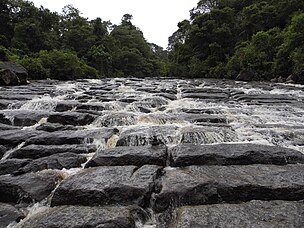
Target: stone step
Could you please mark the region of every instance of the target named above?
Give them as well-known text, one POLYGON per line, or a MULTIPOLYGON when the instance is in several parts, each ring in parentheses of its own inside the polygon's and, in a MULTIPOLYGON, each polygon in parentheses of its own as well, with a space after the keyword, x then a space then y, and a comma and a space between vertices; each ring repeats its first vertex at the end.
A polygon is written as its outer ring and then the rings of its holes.
POLYGON ((166 168, 164 174, 159 180, 157 187, 157 192, 154 196, 153 208, 157 212, 163 211, 171 207, 176 207, 186 205, 199 205, 215 203, 232 202, 240 202, 254 200, 304 200, 304 164, 283 166, 269 165, 259 165, 235 166, 191 166, 183 168, 166 168))
POLYGON ((25 158, 36 159, 44 157, 47 157, 56 154, 66 153, 83 154, 93 153, 97 150, 95 145, 83 145, 79 144, 63 145, 36 145, 32 144, 27 146, 26 146, 16 150, 11 153, 8 157, 9 158, 18 158, 20 159, 25 158))
POLYGON ((142 206, 147 206, 149 203, 150 196, 154 188, 154 181, 160 171, 160 166, 143 166, 139 168, 135 166, 114 166, 108 167, 104 166, 104 167, 91 168, 85 169, 78 173, 64 180, 56 190, 52 199, 51 204, 52 206, 65 205, 75 205, 94 206, 119 204, 120 205, 129 205, 136 204, 142 206))
POLYGON ((281 147, 246 143, 231 143, 227 144, 200 145, 188 144, 184 144, 178 145, 170 149, 169 152, 171 159, 170 165, 174 167, 179 166, 202 165, 238 165, 261 164, 271 164, 282 165, 289 164, 304 163, 304 154, 295 150, 281 147))
POLYGON ((135 228, 137 222, 144 222, 147 218, 147 214, 140 208, 135 206, 131 207, 97 207, 75 206, 63 206, 59 207, 50 208, 34 215, 25 220, 20 223, 20 227, 26 228, 39 227, 49 228, 54 227, 66 228, 75 227, 103 227, 107 228, 116 227, 126 227, 135 228))
POLYGON ((11 203, 16 203, 14 204, 22 203, 29 204, 33 203, 38 202, 46 198, 55 188, 57 184, 61 179, 60 173, 55 171, 45 171, 37 173, 30 173, 18 176, 14 176, 6 175, 0 176, 0 202, 11 203))
MULTIPOLYGON (((169 226, 172 228, 196 228, 200 227, 217 228, 226 228, 261 227, 271 228, 284 227, 293 227, 298 228, 303 227, 304 221, 304 202, 272 201, 269 202, 265 201, 250 201, 252 202, 237 204, 221 204, 198 206, 187 206, 177 209, 176 215, 169 226)), ((158 226, 162 228, 166 226, 158 226)))
POLYGON ((131 165, 138 166, 149 165, 153 165, 166 166, 167 160, 167 147, 163 145, 157 146, 146 146, 130 147, 124 146, 106 150, 98 151, 93 157, 86 165, 86 167, 107 166, 126 166, 131 165))

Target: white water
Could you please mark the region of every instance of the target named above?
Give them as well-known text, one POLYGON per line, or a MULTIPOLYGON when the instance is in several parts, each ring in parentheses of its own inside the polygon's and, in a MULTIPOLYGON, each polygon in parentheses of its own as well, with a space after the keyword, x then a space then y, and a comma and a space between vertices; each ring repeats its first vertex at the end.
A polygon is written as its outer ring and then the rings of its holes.
MULTIPOLYGON (((107 141, 96 137, 92 142, 96 147, 98 151, 115 147, 119 139, 124 135, 128 136, 128 145, 146 145, 151 138, 156 136, 158 140, 165 143, 170 147, 177 144, 188 142, 199 144, 230 143, 235 142, 246 142, 270 145, 276 145, 294 149, 304 153, 304 106, 303 101, 304 95, 303 86, 291 85, 285 88, 285 85, 277 84, 271 89, 244 83, 219 84, 207 81, 199 81, 192 85, 192 80, 167 80, 163 81, 147 80, 139 83, 126 79, 113 79, 109 80, 89 80, 85 82, 70 82, 57 84, 53 89, 53 94, 35 98, 24 103, 19 109, 23 110, 44 111, 53 112, 59 102, 73 99, 76 103, 78 98, 88 92, 91 86, 111 86, 118 82, 119 86, 115 87, 109 92, 121 99, 129 98, 138 100, 130 104, 121 102, 117 100, 102 102, 98 99, 98 94, 91 95, 88 101, 102 104, 106 108, 93 123, 83 128, 88 129, 101 129, 106 126, 115 127, 119 130, 119 134, 114 135, 107 141), (249 95, 279 95, 290 96, 303 105, 288 104, 254 105, 232 99, 228 101, 216 101, 182 98, 182 89, 191 87, 205 89, 218 89, 224 91, 234 90, 249 95), (180 116, 182 109, 193 109, 212 110, 216 113, 227 118, 229 127, 199 125, 188 121, 180 116), (177 91, 174 95, 178 98, 174 101, 155 95, 143 90, 139 90, 142 86, 155 87, 159 90, 171 89, 177 91), (157 98, 159 102, 156 106, 152 104, 157 98), (144 113, 141 108, 144 108, 151 113, 144 113)), ((46 209, 49 205, 37 203, 28 208, 29 213, 28 217, 35 213, 46 209)), ((85 164, 80 168, 75 168, 61 171, 64 178, 75 174, 82 170, 85 164)), ((150 228, 155 227, 153 219, 149 223, 138 225, 144 228, 150 228)), ((41 123, 45 123, 47 119, 43 119, 37 124, 23 129, 33 129, 41 123)), ((2 159, 6 159, 13 150, 11 150, 2 159)), ((12 121, 15 116, 6 116, 12 121)), ((85 155, 90 159, 94 154, 85 155)), ((21 148, 24 144, 20 144, 17 148, 21 148)), ((9 227, 17 227, 13 224, 9 227)))

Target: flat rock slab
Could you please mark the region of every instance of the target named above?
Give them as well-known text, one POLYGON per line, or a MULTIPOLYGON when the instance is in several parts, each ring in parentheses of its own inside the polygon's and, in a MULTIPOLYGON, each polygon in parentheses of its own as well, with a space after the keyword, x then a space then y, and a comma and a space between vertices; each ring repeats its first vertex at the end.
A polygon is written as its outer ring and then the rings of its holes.
POLYGON ((1 203, 0 204, 0 227, 7 227, 10 223, 14 222, 18 222, 26 216, 20 211, 16 208, 9 204, 1 203))
POLYGON ((0 145, 7 145, 11 147, 14 147, 23 142, 30 139, 31 138, 38 135, 39 133, 39 132, 32 130, 7 130, 5 131, 0 131, 0 145))
POLYGON ((31 126, 36 124, 43 118, 44 118, 48 117, 50 113, 46 111, 42 111, 34 110, 36 111, 30 110, 10 110, 8 111, 2 111, 1 115, 0 113, 0 121, 1 123, 15 126, 20 126, 22 127, 27 126, 31 126), (5 117, 1 117, 1 116, 3 116, 5 117))
POLYGON ((79 144, 63 145, 37 145, 33 144, 21 148, 14 151, 7 157, 10 158, 20 158, 18 159, 25 158, 36 159, 53 155, 53 154, 68 153, 81 154, 85 154, 92 153, 96 151, 96 147, 93 145, 83 145, 79 144))
POLYGON ((154 210, 158 212, 171 207, 186 205, 198 205, 214 203, 233 202, 238 202, 249 201, 254 199, 263 200, 300 200, 304 199, 304 165, 288 165, 284 166, 266 165, 250 165, 246 166, 191 166, 183 168, 167 168, 164 175, 160 180, 158 187, 159 193, 155 194, 154 210))
POLYGON ((294 150, 276 146, 272 146, 246 143, 233 143, 231 144, 222 144, 204 145, 184 144, 173 147, 169 151, 171 159, 170 165, 173 166, 205 165, 237 165, 260 164, 271 164, 282 165, 289 164, 304 163, 304 154, 294 150))
POLYGON ((91 115, 89 114, 85 114, 77 112, 63 112, 61 113, 57 113, 51 114, 48 118, 48 122, 53 123, 59 123, 65 125, 82 126, 87 125, 91 123, 95 120, 96 116, 91 115))
MULTIPOLYGON (((28 140, 26 140, 25 144, 27 145, 31 144, 44 145, 52 145, 73 144, 82 144, 88 142, 93 142, 94 139, 103 139, 106 141, 118 130, 111 128, 102 128, 104 129, 92 130, 84 130, 74 131, 44 132, 40 132, 40 134, 35 137, 33 137, 28 140)), ((0 136, 0 141, 1 139, 1 134, 0 136)))
POLYGON ((304 221, 304 202, 272 201, 269 202, 265 201, 250 201, 252 202, 237 204, 225 204, 209 205, 190 207, 182 207, 177 210, 176 221, 173 221, 170 227, 175 228, 196 228, 200 227, 221 228, 238 228, 249 227, 262 228, 293 227, 298 228, 303 227, 304 221))
POLYGON ((33 160, 29 159, 2 159, 4 160, 0 160, 0 175, 11 174, 13 173, 22 167, 26 165, 33 160))
POLYGON ((57 123, 52 123, 46 122, 48 123, 43 123, 36 127, 36 130, 44 131, 49 132, 61 131, 74 130, 78 130, 76 126, 68 125, 64 125, 57 123))
POLYGON ((48 196, 55 188, 57 184, 61 179, 59 172, 49 171, 45 171, 43 172, 35 173, 31 173, 19 176, 12 176, 8 175, 0 176, 0 202, 11 203, 26 203, 30 204, 31 203, 40 201, 48 196))
POLYGON ((93 157, 86 165, 86 167, 105 166, 120 166, 133 165, 137 166, 150 165, 154 165, 165 166, 167 159, 167 147, 163 145, 157 146, 148 146, 128 147, 124 146, 106 150, 98 151, 93 157))
POLYGON ((47 210, 32 216, 28 219, 20 223, 20 227, 27 228, 37 227, 50 228, 58 227, 62 228, 79 227, 99 227, 110 228, 114 227, 129 228, 133 228, 137 227, 135 223, 136 223, 137 217, 145 219, 146 215, 144 211, 137 207, 97 207, 75 206, 62 206, 48 209, 47 210))
POLYGON ((65 205, 73 205, 96 206, 112 204, 128 205, 133 204, 137 204, 141 206, 144 206, 149 203, 148 200, 154 186, 154 181, 159 171, 160 167, 156 166, 144 166, 140 168, 133 166, 113 166, 107 167, 90 168, 83 170, 79 173, 68 178, 63 181, 56 190, 52 199, 51 204, 52 206, 65 205))
POLYGON ((14 175, 18 175, 30 172, 36 172, 47 169, 56 169, 60 170, 64 168, 67 169, 79 167, 81 167, 82 164, 87 161, 87 158, 84 156, 72 153, 62 153, 60 154, 55 154, 51 156, 42 158, 35 160, 20 168, 14 172, 14 175))

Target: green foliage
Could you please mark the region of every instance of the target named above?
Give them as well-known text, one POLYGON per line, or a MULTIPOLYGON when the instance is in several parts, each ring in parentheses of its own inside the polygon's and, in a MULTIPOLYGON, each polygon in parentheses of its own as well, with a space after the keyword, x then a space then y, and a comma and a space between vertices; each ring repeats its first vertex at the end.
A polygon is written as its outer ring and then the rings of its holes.
POLYGON ((42 79, 49 78, 61 80, 72 80, 80 78, 94 78, 102 76, 109 77, 123 77, 136 76, 140 77, 165 76, 167 72, 167 54, 162 48, 158 47, 156 52, 152 51, 152 46, 146 41, 142 33, 137 27, 132 24, 132 14, 124 14, 120 25, 113 25, 108 21, 104 21, 100 18, 90 21, 86 18, 82 17, 80 11, 71 5, 64 6, 61 14, 55 13, 42 7, 36 8, 32 2, 25 0, 4 0, 0 2, 0 54, 1 60, 7 60, 16 61, 25 66, 28 70, 30 79, 42 79))
POLYGON ((267 1, 255 0, 245 0, 241 1, 233 0, 200 0, 195 8, 191 10, 190 21, 184 20, 178 24, 178 29, 169 39, 169 58, 170 62, 169 66, 169 75, 194 77, 235 78, 242 70, 248 70, 257 75, 257 79, 264 80, 268 80, 279 76, 287 78, 288 75, 293 74, 304 80, 304 34, 304 2, 293 0, 288 1, 280 0, 271 0, 267 1))

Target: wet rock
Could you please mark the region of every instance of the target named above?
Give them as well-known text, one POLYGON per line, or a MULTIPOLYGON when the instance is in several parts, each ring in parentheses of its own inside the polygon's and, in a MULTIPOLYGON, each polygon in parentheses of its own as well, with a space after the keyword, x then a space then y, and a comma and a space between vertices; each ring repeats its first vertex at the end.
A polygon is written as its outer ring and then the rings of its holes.
POLYGON ((8 175, 0 176, 0 202, 11 203, 23 203, 28 204, 40 201, 45 198, 53 191, 57 184, 61 179, 59 173, 55 172, 47 171, 43 171, 45 172, 33 173, 26 174, 19 176, 12 176, 8 175))
POLYGON ((136 127, 123 131, 120 135, 116 145, 119 146, 138 146, 151 145, 153 140, 156 138, 159 143, 162 144, 178 143, 179 137, 177 134, 178 127, 174 126, 139 126, 141 127, 136 127))
POLYGON ((1 145, 0 146, 0 158, 2 158, 5 153, 8 149, 5 147, 1 145))
POLYGON ((246 81, 248 82, 254 80, 255 80, 256 76, 256 73, 251 70, 244 69, 246 70, 243 70, 237 75, 236 80, 242 81, 246 81))
POLYGON ((201 144, 208 144, 217 143, 230 142, 237 141, 237 136, 235 132, 229 127, 208 126, 204 126, 202 127, 187 127, 180 129, 181 139, 180 138, 180 143, 201 144))
POLYGON ((65 125, 82 126, 87 125, 91 123, 95 120, 96 117, 92 115, 75 112, 61 112, 63 113, 59 113, 51 114, 48 119, 48 122, 53 123, 59 123, 65 125))
POLYGON ((28 164, 28 163, 32 161, 29 159, 3 159, 5 160, 0 160, 0 175, 11 174, 16 171, 20 168, 28 164))
POLYGON ((80 144, 72 145, 41 145, 36 145, 32 144, 21 148, 14 151, 9 155, 9 158, 20 158, 18 159, 25 158, 36 159, 49 156, 56 154, 66 153, 81 154, 85 154, 92 153, 96 151, 96 147, 93 145, 78 145, 80 144))
POLYGON ((21 168, 20 168, 14 172, 14 175, 18 175, 30 172, 36 172, 47 169, 56 169, 60 170, 64 168, 67 169, 79 167, 81 167, 82 164, 87 161, 87 158, 84 156, 71 153, 62 153, 60 154, 55 154, 51 156, 38 159, 37 159, 33 161, 21 168))
POLYGON ((136 115, 132 113, 116 112, 118 113, 113 113, 107 114, 103 116, 98 118, 93 124, 93 125, 102 127, 106 127, 121 126, 135 125, 137 121, 137 115, 136 115))
POLYGON ((288 165, 284 166, 266 165, 250 165, 246 166, 192 166, 174 169, 167 168, 164 175, 161 179, 160 183, 158 187, 159 191, 154 197, 154 210, 158 212, 162 211, 171 207, 175 207, 185 205, 197 205, 230 202, 241 202, 253 200, 302 200, 304 197, 304 175, 303 171, 304 165, 288 165))
POLYGON ((76 126, 68 125, 64 125, 57 123, 52 123, 46 122, 48 123, 44 123, 36 127, 36 130, 39 130, 49 132, 62 131, 77 130, 77 127, 76 126))
POLYGON ((73 109, 79 105, 79 102, 75 101, 59 101, 61 102, 57 102, 55 109, 56 112, 64 112, 69 111, 73 109))
POLYGON ((26 216, 20 211, 16 208, 9 204, 1 203, 0 204, 0 227, 7 227, 10 223, 14 222, 18 222, 26 216))
POLYGON ((94 156, 86 165, 86 167, 105 166, 122 166, 133 165, 137 166, 150 165, 154 165, 165 166, 167 159, 167 150, 166 146, 159 145, 161 146, 150 146, 128 147, 117 147, 113 149, 109 149, 97 152, 94 156))
POLYGON ((9 69, 2 69, 0 65, 0 85, 5 86, 15 86, 20 84, 20 80, 19 79, 15 73, 9 69))
POLYGON ((169 151, 171 156, 171 160, 170 165, 173 166, 205 165, 237 165, 260 164, 273 164, 280 165, 291 164, 304 163, 304 155, 297 151, 290 149, 280 147, 276 146, 271 146, 255 144, 250 144, 246 143, 238 144, 231 144, 199 145, 189 144, 184 144, 176 146, 169 151))
POLYGON ((90 206, 116 204, 123 205, 129 205, 136 204, 142 206, 147 206, 149 203, 149 198, 154 186, 154 181, 160 168, 157 166, 143 166, 139 168, 135 166, 111 166, 109 167, 88 168, 75 175, 71 176, 63 181, 56 190, 52 199, 51 204, 52 206, 65 205, 88 205, 90 206))
POLYGON ((28 74, 27 70, 22 66, 19 64, 12 62, 7 62, 9 61, 0 63, 0 68, 2 71, 6 71, 11 73, 8 75, 3 75, 2 73, 2 79, 4 83, 5 84, 0 83, 3 85, 23 85, 28 84, 27 80, 28 74), (16 77, 16 78, 12 76, 15 75, 16 77))
POLYGON ((182 115, 184 119, 192 123, 198 124, 201 123, 222 123, 227 124, 228 122, 228 120, 223 116, 215 115, 199 114, 200 115, 195 114, 189 115, 182 115))
POLYGON ((103 104, 99 103, 83 103, 85 104, 81 104, 77 106, 77 110, 80 109, 88 110, 97 111, 102 111, 106 108, 105 107, 103 104))
POLYGON ((0 123, 6 125, 12 125, 12 123, 8 116, 8 115, 5 114, 7 113, 0 113, 0 123))
POLYGON ((215 114, 219 114, 222 113, 218 110, 214 109, 181 109, 182 112, 193 114, 208 114, 210 115, 215 114))
POLYGON ((17 130, 8 130, 4 131, 0 131, 0 144, 3 145, 7 145, 10 147, 14 147, 23 142, 39 134, 37 131, 31 130, 21 130, 23 131, 17 130))
POLYGON ((290 96, 277 94, 238 94, 240 95, 235 95, 234 98, 235 100, 245 102, 259 104, 277 104, 288 103, 292 103, 296 102, 296 100, 290 96))
POLYGON ((3 122, 0 120, 2 123, 6 124, 10 124, 16 126, 31 126, 36 124, 43 118, 45 118, 49 116, 49 112, 41 111, 20 110, 19 110, 12 110, 8 111, 2 111, 5 113, 2 113, 6 116, 6 120, 10 120, 9 121, 3 122))
MULTIPOLYGON (((39 132, 40 134, 36 136, 31 138, 24 143, 27 145, 31 144, 44 145, 53 145, 74 144, 78 144, 91 143, 96 139, 100 140, 103 139, 106 141, 117 132, 117 129, 109 128, 102 128, 104 129, 93 130, 89 130, 69 131, 47 132, 39 132)), ((0 136, 0 141, 1 139, 1 134, 0 136)))
POLYGON ((133 228, 137 227, 136 222, 141 218, 145 220, 147 216, 145 212, 138 207, 97 207, 75 206, 62 206, 48 209, 40 213, 36 214, 23 222, 21 222, 21 226, 24 228, 40 227, 49 228, 58 227, 62 228, 79 227, 101 227, 107 228, 122 227, 120 228, 128 227, 133 228))
POLYGON ((251 201, 251 202, 239 204, 227 204, 209 205, 190 207, 183 207, 178 209, 176 215, 176 221, 173 220, 172 227, 181 228, 206 227, 228 228, 243 227, 266 227, 270 228, 283 227, 296 227, 300 228, 304 223, 304 206, 303 202, 272 201, 269 202, 265 201, 251 201))

